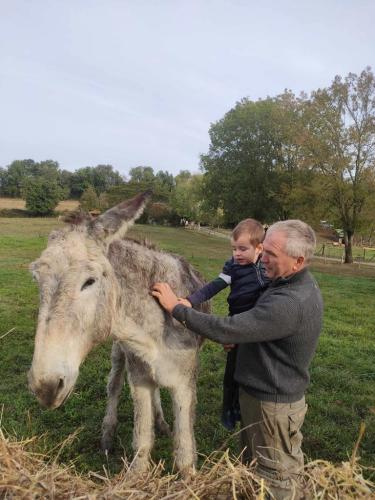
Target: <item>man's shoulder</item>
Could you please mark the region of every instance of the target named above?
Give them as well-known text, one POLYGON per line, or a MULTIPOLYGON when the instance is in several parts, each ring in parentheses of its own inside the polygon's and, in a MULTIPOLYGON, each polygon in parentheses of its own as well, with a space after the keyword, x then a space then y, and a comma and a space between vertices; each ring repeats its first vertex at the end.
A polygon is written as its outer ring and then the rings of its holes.
POLYGON ((316 280, 307 267, 305 268, 298 278, 290 283, 286 290, 296 303, 298 303, 301 309, 306 311, 310 309, 319 310, 323 310, 323 302, 320 289, 316 280))
POLYGON ((300 325, 310 323, 313 325, 319 325, 323 314, 323 302, 319 288, 313 276, 309 273, 305 273, 304 279, 295 280, 289 283, 285 280, 284 282, 273 283, 261 296, 259 300, 259 304, 263 304, 267 303, 270 310, 274 311, 286 318, 297 317, 300 325))
POLYGON ((271 285, 268 289, 268 294, 279 296, 289 296, 299 302, 305 298, 306 294, 308 295, 312 293, 320 294, 320 289, 315 279, 307 268, 302 272, 299 273, 287 279, 280 278, 275 281, 271 281, 271 285))

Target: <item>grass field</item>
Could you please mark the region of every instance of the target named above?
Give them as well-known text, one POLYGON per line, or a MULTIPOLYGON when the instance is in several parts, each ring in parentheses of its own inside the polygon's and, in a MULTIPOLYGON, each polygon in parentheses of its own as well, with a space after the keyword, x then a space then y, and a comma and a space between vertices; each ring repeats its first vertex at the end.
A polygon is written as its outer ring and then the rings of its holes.
MULTIPOLYGON (((2 218, 0 223, 0 415, 2 428, 19 438, 44 434, 40 446, 42 451, 50 450, 79 428, 79 435, 60 452, 60 459, 65 462, 74 461, 79 471, 101 471, 104 464, 112 473, 122 468, 121 456, 125 453, 131 457, 132 407, 127 386, 120 403, 118 438, 114 455, 107 462, 98 450, 101 421, 105 410, 105 385, 110 366, 109 356, 110 344, 99 347, 91 354, 82 367, 77 387, 65 406, 55 411, 42 410, 27 389, 26 374, 31 362, 38 303, 38 291, 28 272, 28 264, 38 256, 45 245, 49 231, 60 224, 56 219, 10 219, 2 218)), ((346 460, 354 445, 361 421, 366 423, 366 433, 360 447, 361 464, 375 466, 375 330, 374 325, 375 289, 375 269, 360 269, 360 276, 352 267, 316 263, 314 273, 321 287, 325 303, 324 329, 316 356, 311 368, 312 380, 307 396, 309 410, 304 427, 304 450, 309 459, 319 458, 339 462, 346 460)), ((205 342, 201 354, 201 367, 198 385, 198 401, 196 431, 198 452, 206 455, 215 449, 228 446, 236 453, 236 439, 222 428, 219 421, 224 356, 220 347, 210 342, 205 342)), ((149 238, 162 248, 183 255, 208 279, 217 275, 230 251, 227 240, 184 230, 151 226, 136 226, 131 234, 149 238)), ((154 456, 155 460, 164 459, 171 466, 172 446, 167 438, 157 438, 154 456)), ((214 299, 214 313, 226 315, 225 293, 214 299)), ((172 420, 170 398, 164 391, 162 395, 168 421, 172 420)))

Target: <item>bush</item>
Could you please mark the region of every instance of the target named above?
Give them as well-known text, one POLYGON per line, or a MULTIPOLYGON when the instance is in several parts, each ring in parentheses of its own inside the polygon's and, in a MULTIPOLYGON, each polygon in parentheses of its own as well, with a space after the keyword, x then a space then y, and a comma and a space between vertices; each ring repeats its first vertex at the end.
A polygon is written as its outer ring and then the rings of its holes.
POLYGON ((94 186, 90 186, 85 189, 80 199, 80 205, 84 211, 98 210, 100 208, 100 204, 99 199, 95 190, 93 187, 94 186))
POLYGON ((58 203, 62 198, 62 191, 60 186, 55 182, 40 178, 29 180, 23 191, 23 195, 26 202, 26 208, 32 215, 41 216, 51 215, 58 203))
POLYGON ((164 223, 164 222, 168 221, 171 211, 170 207, 166 203, 160 202, 155 202, 147 206, 145 211, 147 215, 147 220, 160 224, 164 223))

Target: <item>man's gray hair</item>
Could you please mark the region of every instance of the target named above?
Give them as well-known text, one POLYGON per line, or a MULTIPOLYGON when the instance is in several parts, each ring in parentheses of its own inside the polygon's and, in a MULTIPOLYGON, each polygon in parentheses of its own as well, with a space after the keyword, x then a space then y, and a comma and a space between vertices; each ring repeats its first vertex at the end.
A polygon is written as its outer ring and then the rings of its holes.
POLYGON ((302 255, 308 263, 310 261, 314 253, 316 245, 316 238, 314 230, 309 225, 302 221, 297 219, 295 220, 288 220, 276 222, 269 227, 267 234, 275 232, 281 232, 286 235, 285 252, 290 256, 296 258, 302 255))

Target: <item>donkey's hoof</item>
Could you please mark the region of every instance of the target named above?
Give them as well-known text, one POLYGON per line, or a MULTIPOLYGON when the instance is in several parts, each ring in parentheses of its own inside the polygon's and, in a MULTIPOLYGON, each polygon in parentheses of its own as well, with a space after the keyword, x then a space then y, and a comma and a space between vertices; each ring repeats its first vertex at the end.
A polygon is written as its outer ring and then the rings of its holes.
POLYGON ((179 473, 181 477, 185 482, 189 482, 193 480, 195 478, 196 474, 196 470, 194 466, 190 465, 191 466, 186 466, 179 470, 179 473))
POLYGON ((133 459, 133 460, 130 464, 128 469, 126 473, 126 478, 129 482, 130 481, 137 479, 141 476, 149 471, 150 465, 148 460, 142 457, 137 457, 133 459))
POLYGON ((104 435, 103 435, 101 439, 100 447, 102 452, 106 455, 113 453, 114 445, 114 441, 112 436, 104 435))

